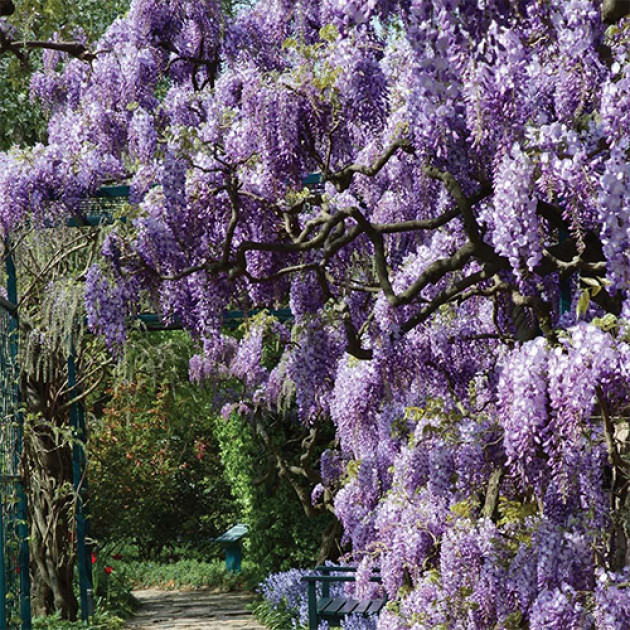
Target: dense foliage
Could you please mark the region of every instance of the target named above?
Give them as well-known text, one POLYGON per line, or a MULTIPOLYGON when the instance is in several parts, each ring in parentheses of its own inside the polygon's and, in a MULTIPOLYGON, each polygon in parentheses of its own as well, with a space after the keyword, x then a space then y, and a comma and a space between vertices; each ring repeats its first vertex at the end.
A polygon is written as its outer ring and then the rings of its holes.
MULTIPOLYGON (((228 419, 218 418, 214 426, 225 471, 225 476, 239 509, 239 516, 248 526, 248 536, 244 542, 245 548, 244 556, 258 567, 260 576, 297 566, 309 566, 319 555, 324 534, 335 521, 327 511, 307 515, 302 508, 290 484, 275 473, 273 456, 261 446, 250 423, 233 413, 228 419)), ((296 432, 289 427, 276 425, 273 437, 279 448, 284 449, 286 455, 293 449, 291 442, 295 442, 296 432)))
MULTIPOLYGON (((135 560, 124 557, 122 566, 126 576, 135 589, 184 590, 210 589, 224 591, 254 588, 261 578, 261 574, 258 566, 245 558, 241 570, 238 574, 226 570, 224 559, 210 561, 192 558, 182 559, 169 563, 147 560, 135 560)), ((194 555, 189 551, 188 556, 194 555)))
MULTIPOLYGON (((134 543, 133 555, 149 563, 185 557, 203 559, 224 557, 222 550, 211 540, 238 522, 246 522, 249 530, 245 543, 245 559, 257 566, 259 579, 270 572, 309 564, 318 554, 326 528, 335 522, 329 511, 306 515, 290 483, 278 477, 273 454, 256 436, 255 428, 245 419, 235 414, 228 419, 219 416, 216 400, 233 396, 233 379, 221 379, 199 386, 188 381, 188 360, 195 348, 185 333, 135 331, 127 345, 124 359, 108 380, 108 386, 93 394, 87 406, 91 409, 88 455, 90 493, 89 507, 92 535, 99 543, 134 543)), ((274 449, 282 450, 285 458, 298 457, 302 425, 277 422, 271 429, 274 449)))
POLYGON ((94 265, 86 275, 89 322, 115 349, 125 342, 125 318, 146 294, 170 317, 178 317, 204 347, 190 365, 191 378, 201 380, 226 370, 243 383, 236 410, 249 419, 271 412, 314 429, 332 419, 338 446, 325 455, 313 502, 332 500, 360 566, 359 582, 379 563, 392 604, 379 621, 379 629, 624 628, 630 625, 627 420, 630 355, 627 332, 630 228, 630 99, 630 22, 606 3, 609 27, 602 22, 600 2, 377 0, 263 1, 231 18, 214 0, 133 0, 128 17, 115 21, 94 49, 92 64, 75 57, 58 70, 61 53, 51 53, 32 83, 33 93, 50 109, 49 143, 26 152, 14 150, 0 158, 0 220, 7 231, 23 222, 48 223, 79 212, 77 201, 107 182, 129 180, 138 209, 131 234, 113 231, 102 248, 106 265, 94 265), (223 308, 288 304, 296 318, 292 329, 265 318, 240 341, 220 334, 223 308), (272 369, 262 354, 269 334, 282 341, 283 351, 272 369), (322 187, 304 188, 303 177, 319 171, 322 187))
POLYGON ((128 349, 125 365, 110 378, 108 391, 100 393, 90 406, 96 412, 90 420, 88 463, 90 487, 89 509, 93 536, 100 541, 134 541, 143 559, 155 558, 164 547, 188 544, 209 554, 215 546, 209 541, 236 523, 238 511, 225 476, 213 427, 215 413, 212 407, 214 392, 210 386, 204 391, 187 380, 187 359, 192 345, 178 332, 137 334, 128 349))

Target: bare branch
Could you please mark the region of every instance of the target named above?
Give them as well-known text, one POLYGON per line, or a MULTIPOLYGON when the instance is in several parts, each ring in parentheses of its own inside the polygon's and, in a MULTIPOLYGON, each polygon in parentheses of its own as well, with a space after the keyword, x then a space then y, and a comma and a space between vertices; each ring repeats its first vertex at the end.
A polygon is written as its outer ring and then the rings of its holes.
POLYGON ((229 186, 228 191, 232 213, 227 229, 225 241, 223 247, 222 263, 226 266, 229 262, 230 252, 238 222, 239 216, 238 212, 239 208, 239 202, 237 193, 233 186, 229 186))
MULTIPOLYGON (((426 287, 430 284, 434 284, 453 271, 462 270, 472 257, 476 249, 474 245, 469 242, 464 245, 448 258, 439 259, 428 265, 425 269, 411 285, 408 289, 401 293, 398 299, 398 304, 406 304, 410 302, 426 287)), ((472 277, 479 275, 480 280, 485 279, 487 276, 485 271, 468 277, 467 281, 472 277)))
POLYGON ((609 409, 602 389, 599 385, 596 389, 596 396, 601 412, 603 422, 605 439, 607 447, 610 463, 621 470, 625 470, 629 467, 624 461, 618 451, 614 435, 614 427, 609 409))
POLYGON ((431 219, 404 221, 393 223, 377 224, 373 224, 373 227, 382 234, 393 234, 405 232, 424 230, 431 230, 436 229, 456 218, 461 214, 459 209, 455 208, 448 211, 435 218, 431 219))
POLYGON ((501 482, 504 474, 503 467, 493 469, 488 482, 483 510, 483 517, 489 519, 493 519, 495 515, 498 504, 501 482))
POLYGON ((355 174, 361 174, 367 176, 372 177, 380 172, 390 159, 398 150, 402 150, 406 152, 412 152, 413 149, 410 140, 401 137, 393 141, 380 157, 378 158, 370 165, 351 164, 334 173, 324 173, 325 179, 333 183, 340 192, 347 190, 350 186, 353 178, 355 174))
MULTIPOLYGON (((494 274, 494 270, 490 269, 485 269, 465 277, 460 280, 431 300, 430 304, 411 317, 401 325, 400 331, 403 335, 425 321, 444 304, 453 301, 453 299, 459 296, 460 303, 478 294, 476 291, 469 294, 461 295, 465 290, 486 280, 494 274)), ((500 290, 496 287, 495 291, 500 290)))
POLYGON ((45 49, 63 52, 73 57, 86 62, 90 62, 96 59, 96 53, 92 52, 84 45, 78 42, 59 42, 53 41, 31 40, 22 41, 12 39, 5 30, 0 29, 0 54, 7 52, 14 54, 22 63, 27 64, 27 59, 23 51, 28 51, 38 49, 45 49))
MULTIPOLYGON (((433 166, 427 165, 421 170, 429 177, 442 182, 455 201, 462 215, 464 223, 465 230, 472 243, 479 247, 485 246, 481 234, 481 230, 472 210, 473 204, 470 199, 466 196, 460 184, 454 176, 450 173, 445 171, 441 171, 433 166)), ((491 193, 491 190, 484 190, 482 196, 475 200, 480 201, 483 197, 491 193)))
POLYGON ((296 265, 285 267, 274 273, 264 276, 254 276, 247 271, 244 274, 251 282, 262 283, 275 280, 285 275, 307 271, 311 270, 315 271, 320 266, 316 263, 305 263, 296 265))
POLYGON ((630 14, 630 0, 603 0, 601 9, 602 21, 607 24, 613 24, 615 23, 624 17, 630 14))

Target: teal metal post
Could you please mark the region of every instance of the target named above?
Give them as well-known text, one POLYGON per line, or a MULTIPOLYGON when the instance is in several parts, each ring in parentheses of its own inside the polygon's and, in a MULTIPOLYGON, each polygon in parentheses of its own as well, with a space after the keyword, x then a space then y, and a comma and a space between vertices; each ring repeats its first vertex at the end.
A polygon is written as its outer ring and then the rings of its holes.
POLYGON ((0 576, 0 628, 7 628, 6 594, 5 569, 5 561, 4 557, 5 553, 5 546, 6 542, 4 538, 3 508, 5 496, 0 496, 0 576))
POLYGON ((226 571, 234 573, 239 573, 241 569, 242 554, 241 539, 248 534, 248 527, 244 524, 238 524, 226 532, 212 541, 218 543, 225 550, 226 560, 226 571))
POLYGON ((233 543, 225 544, 226 564, 226 571, 234 573, 238 573, 241 571, 242 553, 240 541, 233 543))
MULTIPOLYGON (((71 404, 70 411, 70 419, 73 432, 73 483, 77 498, 76 524, 77 534, 77 548, 80 596, 81 616, 83 621, 88 621, 94 610, 91 560, 86 541, 89 535, 89 522, 86 516, 83 498, 87 489, 87 465, 85 455, 86 429, 84 411, 82 403, 76 401, 71 404)), ((68 359, 68 376, 69 394, 72 399, 77 397, 80 392, 76 382, 76 375, 73 346, 68 359)))
POLYGON ((317 604, 316 581, 308 581, 308 612, 309 630, 317 630, 318 624, 317 604))
MULTIPOLYGON (((20 579, 20 602, 21 624, 22 630, 31 630, 32 625, 30 599, 30 564, 28 542, 28 506, 22 482, 18 479, 16 484, 18 495, 18 520, 17 529, 19 544, 18 564, 20 579)), ((17 368, 18 352, 18 320, 14 313, 9 313, 10 355, 13 368, 15 400, 17 408, 17 441, 15 453, 15 466, 18 471, 19 462, 23 449, 23 415, 20 409, 21 399, 21 394, 18 380, 19 372, 17 368)), ((13 259, 10 254, 6 261, 7 283, 7 298, 12 304, 17 305, 17 279, 15 265, 13 259)))

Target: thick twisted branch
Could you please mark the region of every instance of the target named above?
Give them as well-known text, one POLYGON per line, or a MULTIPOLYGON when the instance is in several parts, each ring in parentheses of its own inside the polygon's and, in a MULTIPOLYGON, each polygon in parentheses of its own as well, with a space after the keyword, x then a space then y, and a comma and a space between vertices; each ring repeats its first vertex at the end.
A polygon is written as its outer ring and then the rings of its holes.
POLYGON ((92 52, 84 45, 78 42, 61 42, 37 40, 27 40, 25 41, 12 39, 7 32, 0 29, 0 54, 7 52, 14 54, 22 63, 27 64, 27 58, 23 52, 38 49, 44 49, 60 51, 83 61, 90 62, 96 58, 96 53, 92 52))
POLYGON ((380 172, 398 150, 402 150, 406 152, 412 152, 412 146, 409 140, 401 137, 393 141, 385 151, 371 165, 351 164, 333 173, 324 173, 324 179, 333 183, 340 192, 347 190, 350 186, 354 175, 361 174, 369 177, 373 177, 380 172))
MULTIPOLYGON (((475 207, 482 200, 492 195, 492 186, 482 181, 474 192, 466 193, 462 184, 452 173, 428 164, 422 169, 425 176, 442 183, 454 203, 452 207, 436 217, 389 223, 372 223, 360 200, 355 207, 332 209, 319 194, 309 195, 288 208, 243 188, 236 178, 234 165, 224 162, 229 181, 222 189, 228 191, 232 212, 226 226, 226 235, 220 258, 203 261, 175 274, 159 277, 163 280, 175 281, 198 271, 214 274, 227 274, 232 280, 244 276, 255 282, 267 282, 288 274, 311 272, 316 274, 325 298, 335 303, 346 333, 347 351, 359 358, 370 359, 372 352, 362 347, 360 334, 338 295, 330 291, 328 265, 339 252, 361 238, 367 239, 372 246, 373 266, 376 278, 356 285, 337 280, 331 282, 348 289, 373 293, 380 289, 393 308, 416 303, 420 309, 403 324, 399 332, 404 334, 427 320, 442 306, 449 303, 461 303, 475 296, 490 296, 506 291, 517 309, 531 309, 537 318, 537 326, 550 339, 554 339, 550 305, 538 296, 524 295, 515 286, 500 280, 489 286, 486 281, 502 270, 511 271, 511 262, 484 240, 484 232, 475 215, 475 207), (460 219, 467 239, 454 253, 429 263, 406 289, 398 293, 393 289, 386 236, 408 233, 437 230, 460 219), (238 241, 237 231, 241 224, 241 204, 246 199, 253 200, 278 218, 282 236, 269 241, 249 239, 238 241), (247 255, 251 250, 286 255, 288 264, 267 276, 255 276, 248 270, 247 255), (422 299, 421 294, 428 286, 446 285, 432 299, 422 299), (318 206, 319 213, 300 222, 299 215, 318 206), (478 262, 482 270, 463 276, 472 261, 478 262)), ((577 272, 594 277, 603 277, 607 268, 598 236, 585 231, 578 242, 570 234, 565 240, 545 246, 542 260, 533 273, 540 277, 555 273, 565 278, 577 272)), ((339 191, 347 190, 356 174, 375 177, 399 151, 412 152, 412 146, 406 138, 397 138, 370 164, 350 164, 335 172, 323 172, 324 179, 333 183, 339 191)), ((538 202, 538 214, 557 230, 568 231, 560 209, 546 202, 538 202)), ((617 313, 620 307, 619 299, 602 289, 594 299, 610 312, 617 313)))

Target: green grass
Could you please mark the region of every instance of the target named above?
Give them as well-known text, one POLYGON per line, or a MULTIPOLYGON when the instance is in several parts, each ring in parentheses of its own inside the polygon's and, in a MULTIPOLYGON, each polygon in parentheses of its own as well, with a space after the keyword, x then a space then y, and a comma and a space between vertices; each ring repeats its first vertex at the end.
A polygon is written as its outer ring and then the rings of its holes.
POLYGON ((87 625, 80 621, 75 622, 63 621, 56 615, 45 617, 38 617, 33 620, 33 630, 120 630, 124 627, 125 623, 123 619, 115 615, 105 612, 97 612, 87 625))
POLYGON ((225 571, 225 563, 221 561, 206 562, 194 559, 181 559, 171 563, 165 563, 150 561, 131 561, 125 562, 125 574, 135 589, 152 588, 167 590, 190 590, 210 588, 225 591, 254 589, 260 580, 259 572, 254 565, 245 561, 240 574, 235 574, 225 571))

